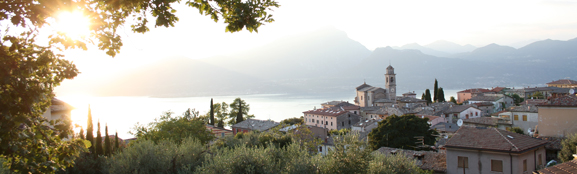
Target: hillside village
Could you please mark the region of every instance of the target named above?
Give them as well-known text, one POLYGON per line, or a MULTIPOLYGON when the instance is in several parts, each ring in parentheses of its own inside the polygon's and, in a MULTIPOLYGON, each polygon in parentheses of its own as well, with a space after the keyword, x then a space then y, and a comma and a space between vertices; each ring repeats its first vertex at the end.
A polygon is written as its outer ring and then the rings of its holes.
MULTIPOLYGON (((334 146, 330 131, 348 130, 358 133, 361 141, 368 141, 370 132, 390 116, 413 115, 426 120, 430 129, 439 133, 435 143, 428 151, 410 150, 387 147, 382 147, 375 151, 385 154, 402 154, 417 161, 421 168, 439 173, 488 173, 484 171, 508 173, 560 173, 555 171, 565 171, 576 172, 575 160, 546 168, 549 162, 554 161, 559 162, 557 155, 561 148, 560 142, 568 136, 577 132, 577 94, 577 81, 565 79, 549 82, 546 87, 530 87, 519 89, 504 87, 466 89, 458 92, 456 102, 429 102, 424 98, 418 99, 415 92, 408 92, 397 96, 396 85, 397 78, 393 67, 388 65, 385 76, 386 86, 382 88, 363 83, 354 89, 356 96, 353 104, 346 101, 330 101, 320 104, 319 108, 303 111, 302 121, 321 142, 317 152, 324 155, 334 146), (523 131, 516 133, 511 131, 518 128, 523 131), (572 165, 574 168, 567 169, 562 167, 572 165)), ((209 125, 205 126, 217 137, 233 136, 240 132, 267 131, 279 126, 280 124, 271 120, 248 119, 239 123, 232 125, 230 129, 209 125)), ((65 102, 55 99, 53 104, 43 116, 51 120, 67 118, 73 108, 65 102)), ((292 131, 296 126, 283 127, 280 131, 292 131)), ((127 139, 126 143, 135 139, 127 139)))

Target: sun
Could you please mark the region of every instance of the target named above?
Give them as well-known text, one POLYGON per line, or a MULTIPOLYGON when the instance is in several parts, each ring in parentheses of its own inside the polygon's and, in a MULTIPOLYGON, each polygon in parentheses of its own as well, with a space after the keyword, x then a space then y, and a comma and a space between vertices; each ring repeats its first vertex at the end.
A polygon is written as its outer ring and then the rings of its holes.
POLYGON ((74 12, 61 12, 58 16, 56 23, 56 29, 61 32, 65 32, 66 36, 70 37, 74 39, 79 39, 83 37, 88 35, 90 32, 90 23, 88 18, 81 12, 77 11, 72 11, 74 12))

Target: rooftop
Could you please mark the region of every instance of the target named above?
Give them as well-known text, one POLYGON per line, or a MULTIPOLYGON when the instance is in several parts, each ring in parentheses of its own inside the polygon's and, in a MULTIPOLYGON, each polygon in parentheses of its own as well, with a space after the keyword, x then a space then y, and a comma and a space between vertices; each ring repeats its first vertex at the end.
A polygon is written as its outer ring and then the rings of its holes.
POLYGON ((496 87, 492 89, 490 90, 497 93, 500 92, 504 89, 506 88, 504 87, 496 87))
POLYGON ((502 125, 503 124, 511 125, 512 124, 508 121, 504 120, 500 118, 488 117, 477 117, 479 118, 474 118, 464 119, 463 121, 464 123, 477 124, 493 126, 496 126, 500 124, 502 125))
POLYGON ((569 95, 561 97, 557 98, 554 98, 544 104, 536 105, 539 106, 553 106, 572 107, 577 107, 577 96, 573 95, 569 95))
POLYGON ((75 108, 68 104, 69 103, 63 102, 63 101, 56 98, 52 98, 51 102, 51 106, 50 107, 51 112, 68 111, 75 109, 75 108))
POLYGON ((561 80, 554 81, 547 83, 547 85, 554 84, 570 84, 577 85, 577 81, 568 79, 559 79, 561 80))
POLYGON ((378 123, 379 122, 383 120, 381 119, 376 120, 370 119, 368 120, 360 121, 352 126, 357 127, 365 127, 369 125, 378 123))
POLYGON ((495 151, 503 152, 507 152, 520 153, 533 148, 542 146, 546 146, 547 141, 542 140, 524 135, 511 132, 494 128, 490 128, 472 127, 462 126, 452 137, 446 144, 445 147, 450 148, 454 148, 471 149, 495 151))
POLYGON ((332 107, 330 108, 324 108, 313 110, 311 110, 303 112, 305 114, 311 114, 327 116, 337 116, 348 112, 343 108, 341 107, 332 107))
POLYGON ((394 153, 406 155, 409 158, 422 157, 421 161, 417 163, 421 169, 428 170, 432 170, 438 172, 446 172, 446 154, 444 153, 435 152, 431 151, 417 151, 401 149, 386 147, 382 147, 377 150, 377 151, 381 153, 386 155, 390 155, 394 153))
POLYGON ((577 173, 577 159, 576 159, 569 161, 559 164, 549 167, 539 170, 535 173, 544 174, 573 174, 577 173))
POLYGON ((467 109, 472 107, 475 108, 473 105, 456 105, 458 106, 454 106, 446 110, 445 113, 459 113, 467 109))
POLYGON ((413 103, 426 102, 426 100, 423 100, 411 97, 403 97, 398 99, 399 102, 408 103, 413 103))
POLYGON ((462 91, 456 92, 459 93, 481 93, 492 92, 491 90, 480 88, 476 88, 474 89, 467 89, 462 91))
POLYGON ((467 101, 482 101, 493 102, 499 100, 501 98, 503 98, 503 96, 491 96, 480 95, 473 97, 467 101))
POLYGON ((451 123, 440 122, 432 126, 430 129, 436 129, 438 133, 439 132, 448 132, 452 133, 457 131, 459 128, 459 126, 457 124, 451 123))
POLYGON ((245 120, 232 126, 232 127, 237 128, 243 128, 248 129, 261 131, 265 131, 278 125, 280 124, 271 120, 262 120, 252 119, 248 119, 246 120, 245 120))

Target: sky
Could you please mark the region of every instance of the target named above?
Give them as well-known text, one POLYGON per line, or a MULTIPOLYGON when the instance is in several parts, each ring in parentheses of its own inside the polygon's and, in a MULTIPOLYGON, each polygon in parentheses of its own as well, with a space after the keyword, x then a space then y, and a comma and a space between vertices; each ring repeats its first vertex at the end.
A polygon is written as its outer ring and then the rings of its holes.
POLYGON ((193 59, 200 59, 234 54, 262 46, 279 39, 293 36, 327 27, 332 27, 346 32, 350 38, 359 42, 371 50, 379 47, 398 46, 413 43, 425 45, 441 39, 463 45, 470 44, 479 47, 494 43, 519 47, 538 40, 550 39, 559 40, 569 40, 577 37, 577 1, 501 0, 435 0, 405 0, 401 1, 379 0, 359 0, 355 1, 333 0, 278 0, 281 7, 272 12, 275 22, 261 26, 258 33, 245 31, 230 33, 225 33, 225 25, 221 22, 216 23, 207 16, 199 15, 198 10, 182 5, 176 5, 177 15, 180 19, 175 27, 167 28, 163 27, 155 28, 151 25, 151 31, 144 34, 132 33, 128 25, 120 30, 124 46, 116 57, 112 58, 92 45, 87 51, 77 50, 68 50, 64 53, 67 59, 74 61, 81 72, 75 81, 89 80, 106 75, 121 73, 144 64, 149 64, 168 57, 187 57, 193 59))

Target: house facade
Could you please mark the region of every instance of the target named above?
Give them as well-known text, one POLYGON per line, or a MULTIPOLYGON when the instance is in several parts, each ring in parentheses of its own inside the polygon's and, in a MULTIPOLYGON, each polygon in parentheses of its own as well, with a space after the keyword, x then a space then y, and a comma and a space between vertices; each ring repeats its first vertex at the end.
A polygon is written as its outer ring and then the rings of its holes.
POLYGON ((577 81, 568 79, 559 79, 561 80, 554 81, 547 83, 547 86, 550 87, 569 88, 577 88, 577 81))
POLYGON ((569 95, 563 97, 551 99, 550 101, 545 104, 537 105, 538 109, 538 130, 539 136, 552 137, 565 137, 570 134, 577 133, 577 96, 573 95, 569 95))
POLYGON ((462 103, 471 98, 480 94, 489 93, 494 93, 493 91, 486 89, 480 88, 477 88, 473 89, 468 89, 461 91, 457 92, 457 101, 458 103, 462 103))
POLYGON ((466 101, 466 103, 470 104, 483 103, 492 103, 493 105, 493 113, 496 112, 503 110, 503 108, 507 108, 510 107, 515 106, 514 99, 510 97, 503 94, 482 94, 484 95, 479 95, 472 98, 466 101))
POLYGON ((482 116, 482 112, 481 110, 476 108, 472 105, 458 105, 450 108, 445 111, 445 113, 444 118, 450 123, 456 123, 457 119, 462 119, 477 118, 482 116))
POLYGON ((545 158, 545 147, 546 141, 507 131, 494 128, 488 128, 470 127, 462 126, 445 145, 446 151, 447 174, 474 173, 529 173, 543 167, 546 163, 545 158))
POLYGON ((351 128, 352 125, 360 121, 361 117, 360 115, 354 114, 339 107, 331 107, 333 108, 328 108, 311 110, 303 112, 305 124, 310 126, 321 127, 325 128, 329 130, 339 130, 345 128, 351 128))
POLYGON ((510 121, 512 125, 512 127, 517 127, 521 128, 524 132, 524 133, 528 135, 532 135, 538 124, 538 120, 539 116, 537 107, 533 105, 521 105, 523 106, 519 106, 513 107, 507 111, 499 113, 497 117, 510 121))

